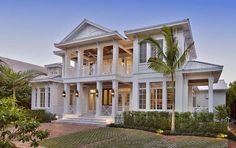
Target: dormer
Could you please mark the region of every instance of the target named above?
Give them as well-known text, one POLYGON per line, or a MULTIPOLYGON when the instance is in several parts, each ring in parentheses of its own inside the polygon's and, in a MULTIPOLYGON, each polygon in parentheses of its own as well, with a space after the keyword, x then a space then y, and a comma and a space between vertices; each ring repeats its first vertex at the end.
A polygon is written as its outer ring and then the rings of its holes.
POLYGON ((47 70, 47 74, 48 76, 53 75, 62 75, 62 64, 60 63, 52 63, 54 64, 45 65, 45 66, 47 70))

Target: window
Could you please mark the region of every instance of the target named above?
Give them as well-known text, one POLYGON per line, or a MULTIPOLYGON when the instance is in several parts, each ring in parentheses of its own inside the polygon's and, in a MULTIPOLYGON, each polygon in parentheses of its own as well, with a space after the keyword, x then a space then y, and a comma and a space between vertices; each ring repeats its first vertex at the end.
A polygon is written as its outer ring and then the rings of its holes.
POLYGON ((174 96, 174 92, 172 92, 172 83, 171 82, 167 82, 167 109, 172 109, 173 107, 174 100, 172 99, 176 96, 174 96))
POLYGON ((50 87, 48 87, 48 107, 50 107, 50 87))
POLYGON ((139 83, 139 109, 146 109, 146 83, 139 83))
MULTIPOLYGON (((151 47, 151 57, 157 57, 158 55, 158 50, 156 46, 152 44, 151 47)), ((161 39, 162 40, 157 40, 157 41, 159 44, 162 50, 163 48, 163 40, 161 39)))
POLYGON ((140 51, 139 56, 139 62, 142 63, 146 63, 147 51, 147 45, 148 44, 144 43, 140 45, 140 49, 139 53, 140 51))
POLYGON ((103 91, 102 104, 103 105, 110 105, 111 107, 112 103, 112 90, 110 89, 104 89, 103 91))
POLYGON ((45 107, 45 88, 41 88, 40 91, 40 107, 45 107))
POLYGON ((162 82, 153 82, 151 83, 150 84, 150 109, 162 109, 162 82))
POLYGON ((36 91, 38 91, 36 87, 35 89, 35 107, 37 107, 37 103, 38 95, 37 97, 38 92, 36 91))

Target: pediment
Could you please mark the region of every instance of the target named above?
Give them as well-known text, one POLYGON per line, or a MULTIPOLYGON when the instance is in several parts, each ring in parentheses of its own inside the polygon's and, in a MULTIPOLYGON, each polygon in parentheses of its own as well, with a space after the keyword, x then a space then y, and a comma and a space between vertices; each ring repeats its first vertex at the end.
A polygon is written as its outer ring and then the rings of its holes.
POLYGON ((91 22, 87 20, 85 20, 77 27, 76 27, 74 31, 73 31, 62 41, 63 43, 67 42, 74 41, 86 38, 97 36, 108 33, 112 32, 112 31, 106 28, 91 22))

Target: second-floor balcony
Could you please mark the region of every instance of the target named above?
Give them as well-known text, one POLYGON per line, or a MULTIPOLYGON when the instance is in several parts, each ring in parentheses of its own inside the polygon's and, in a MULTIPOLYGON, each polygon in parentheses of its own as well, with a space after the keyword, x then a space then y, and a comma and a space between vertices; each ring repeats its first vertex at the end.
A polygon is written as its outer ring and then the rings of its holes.
MULTIPOLYGON (((105 75, 111 75, 112 73, 112 63, 106 63, 108 64, 103 64, 101 67, 101 71, 100 75, 98 72, 98 68, 97 64, 85 65, 84 64, 81 70, 79 70, 80 76, 79 75, 77 69, 76 71, 76 67, 72 67, 68 68, 67 74, 67 78, 84 77, 94 76, 105 75)), ((122 64, 118 64, 116 72, 117 72, 116 74, 123 76, 128 76, 132 74, 132 64, 126 65, 122 64)))

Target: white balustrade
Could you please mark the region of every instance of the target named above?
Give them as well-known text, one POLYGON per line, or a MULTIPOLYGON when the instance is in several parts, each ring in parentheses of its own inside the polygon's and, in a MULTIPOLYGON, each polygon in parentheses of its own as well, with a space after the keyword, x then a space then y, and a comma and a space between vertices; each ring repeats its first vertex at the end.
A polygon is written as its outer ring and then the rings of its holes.
POLYGON ((131 64, 127 65, 119 64, 118 67, 118 74, 123 75, 131 75, 132 73, 132 65, 131 64))
MULTIPOLYGON (((94 65, 83 65, 82 70, 82 75, 83 77, 90 76, 94 76, 98 75, 97 72, 97 64, 92 64, 94 65)), ((131 75, 132 73, 132 64, 126 65, 119 64, 118 67, 118 71, 117 71, 119 75, 126 76, 131 75)), ((108 75, 112 74, 112 63, 106 63, 101 66, 102 69, 101 72, 102 75, 108 75)), ((68 74, 67 78, 72 78, 77 77, 76 70, 76 68, 72 67, 70 67, 66 70, 68 70, 68 74)))
POLYGON ((111 74, 112 72, 112 63, 107 63, 102 65, 102 70, 101 70, 103 75, 111 74))

